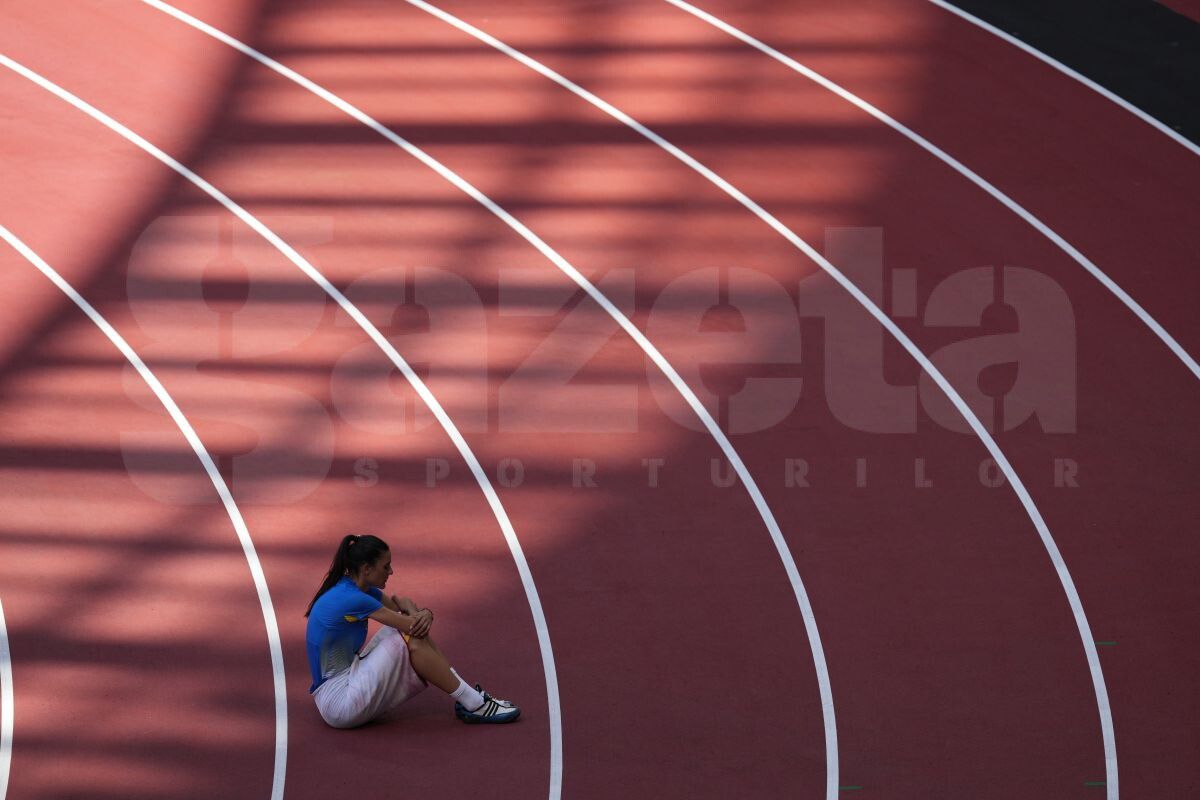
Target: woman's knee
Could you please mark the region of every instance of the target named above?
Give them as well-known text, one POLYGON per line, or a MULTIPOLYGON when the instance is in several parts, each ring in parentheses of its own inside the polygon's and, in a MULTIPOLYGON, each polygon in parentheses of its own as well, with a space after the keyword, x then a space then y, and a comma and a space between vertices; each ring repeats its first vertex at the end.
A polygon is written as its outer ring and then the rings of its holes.
POLYGON ((430 637, 423 638, 409 637, 407 643, 410 658, 416 660, 423 660, 435 659, 440 661, 444 661, 445 657, 430 637))

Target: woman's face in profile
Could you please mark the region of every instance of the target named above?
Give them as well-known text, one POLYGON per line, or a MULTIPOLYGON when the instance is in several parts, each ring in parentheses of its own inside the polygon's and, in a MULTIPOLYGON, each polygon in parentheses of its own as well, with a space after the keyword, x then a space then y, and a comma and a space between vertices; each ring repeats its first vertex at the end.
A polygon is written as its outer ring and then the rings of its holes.
POLYGON ((364 583, 369 587, 376 587, 382 589, 386 584, 389 577, 393 574, 390 551, 384 551, 376 561, 364 568, 361 574, 364 583))

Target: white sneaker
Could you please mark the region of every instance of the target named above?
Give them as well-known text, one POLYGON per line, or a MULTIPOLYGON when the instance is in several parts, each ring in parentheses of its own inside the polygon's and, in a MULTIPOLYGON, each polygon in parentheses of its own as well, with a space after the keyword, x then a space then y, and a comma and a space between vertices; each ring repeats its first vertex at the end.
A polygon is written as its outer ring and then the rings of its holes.
POLYGON ((519 718, 521 710, 510 701, 493 698, 476 684, 476 689, 482 694, 484 701, 480 707, 473 711, 468 711, 461 703, 455 702, 455 713, 457 718, 468 724, 479 724, 483 723, 498 724, 513 722, 519 718))

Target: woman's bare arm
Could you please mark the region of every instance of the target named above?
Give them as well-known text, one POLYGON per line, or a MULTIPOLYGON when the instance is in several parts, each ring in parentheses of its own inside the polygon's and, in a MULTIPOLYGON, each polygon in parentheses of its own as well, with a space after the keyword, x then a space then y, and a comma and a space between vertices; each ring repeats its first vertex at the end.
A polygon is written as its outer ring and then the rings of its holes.
POLYGON ((419 621, 417 617, 401 613, 385 605, 370 614, 369 618, 387 626, 395 628, 403 633, 412 635, 419 621))
POLYGON ((391 596, 383 598, 384 606, 369 616, 382 624, 398 629, 402 632, 418 638, 423 638, 428 635, 433 619, 432 613, 427 609, 417 609, 409 598, 398 598, 391 596))
POLYGON ((386 607, 398 612, 412 616, 421 609, 409 598, 396 595, 383 595, 380 600, 386 607))

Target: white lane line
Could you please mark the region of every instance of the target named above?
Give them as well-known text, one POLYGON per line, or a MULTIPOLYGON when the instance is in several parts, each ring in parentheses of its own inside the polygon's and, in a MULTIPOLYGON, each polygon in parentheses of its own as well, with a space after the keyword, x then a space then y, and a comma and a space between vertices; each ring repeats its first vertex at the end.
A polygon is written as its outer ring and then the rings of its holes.
MULTIPOLYGON (((5 800, 10 775, 14 722, 14 694, 11 658, 5 618, 2 601, 0 604, 0 800, 5 800)), ((0 226, 0 231, 5 230, 0 226)))
MULTIPOLYGON (((837 798, 837 737, 831 686, 822 645, 809 599, 795 563, 775 519, 757 485, 734 448, 707 410, 670 363, 633 323, 577 269, 526 226, 455 172, 345 100, 268 56, 206 23, 159 0, 141 0, 147 4, 164 12, 239 51, 309 91, 373 130, 417 159, 483 206, 533 246, 581 288, 615 320, 658 367, 693 410, 717 443, 747 490, 768 531, 783 565, 801 612, 813 657, 821 701, 826 753, 828 800, 837 798)), ((551 800, 559 796, 561 774, 556 774, 552 784, 551 800)))
POLYGON ((786 55, 715 16, 681 0, 664 0, 669 3, 738 39, 806 77, 852 104, 904 136, 936 157, 990 195, 1048 239, 1094 277, 1129 309, 1177 356, 1196 378, 1200 379, 1200 365, 1150 314, 1103 271, 1060 235, 1018 203, 968 167, 922 136, 867 102, 830 80, 786 55))
MULTIPOLYGON (((1200 366, 1146 311, 1103 272, 1058 234, 997 188, 937 146, 880 110, 818 73, 721 19, 682 0, 664 0, 714 26, 780 62, 854 105, 908 138, 944 162, 992 196, 1053 242, 1095 277, 1139 317, 1184 363, 1196 377, 1200 379, 1200 366)), ((1109 722, 1103 733, 1106 761, 1110 767, 1108 780, 1109 798, 1117 797, 1115 738, 1109 722)), ((1098 679, 1097 692, 1098 698, 1103 687, 1103 676, 1094 674, 1093 681, 1098 679)), ((1092 641, 1090 631, 1080 627, 1087 643, 1092 641)), ((1063 566, 1060 577, 1066 575, 1065 588, 1070 579, 1063 566)), ((1107 704, 1106 691, 1102 703, 1107 704)), ((1067 594, 1073 592, 1073 584, 1067 594)), ((930 0, 940 5, 939 0, 930 0)))
MULTIPOLYGON (((270 646, 275 698, 276 746, 275 750, 276 768, 272 791, 272 800, 281 800, 283 795, 283 766, 286 762, 287 742, 287 705, 284 665, 276 616, 264 573, 248 528, 227 485, 196 432, 172 397, 135 351, 98 311, 32 249, 1 224, 0 236, 40 271, 77 305, 105 335, 136 370, 164 407, 194 451, 218 494, 232 523, 241 545, 256 587, 270 646)), ((12 708, 9 701, 5 708, 12 708)))
MULTIPOLYGON (((1034 525, 1055 568, 1071 607, 1089 664, 1103 733, 1109 796, 1116 797, 1117 764, 1111 712, 1107 691, 1095 643, 1076 588, 1055 541, 1026 488, 994 439, 956 390, 910 338, 868 297, 819 252, 745 194, 697 160, 615 107, 546 66, 460 19, 421 0, 406 0, 409 4, 422 9, 464 32, 502 52, 553 81, 644 136, 704 177, 753 213, 816 263, 858 301, 905 349, 938 386, 976 433, 1006 477, 1034 525)), ((837 796, 837 784, 829 784, 829 800, 837 796)))
MULTIPOLYGON (((500 526, 518 570, 535 625, 546 684, 551 747, 551 799, 556 800, 561 792, 561 715, 556 670, 546 621, 534 581, 516 533, 500 500, 478 460, 452 420, 426 385, 368 318, 300 254, 260 221, 207 181, 136 133, 71 93, 0 53, 0 63, 69 103, 159 160, 217 201, 258 233, 318 285, 366 332, 402 373, 437 419, 469 467, 500 526)), ((271 800, 282 800, 286 763, 287 732, 286 721, 286 688, 283 681, 283 665, 278 632, 272 612, 268 624, 273 666, 277 668, 275 678, 276 704, 276 754, 271 800)), ((252 566, 261 601, 270 602, 264 577, 247 535, 243 542, 249 560, 253 555, 252 566)))
POLYGON ((1158 130, 1195 154, 1200 156, 1200 146, 1185 137, 1162 122, 1106 88, 1057 60, 985 21, 943 0, 928 0, 933 4, 965 20, 1011 44, 1099 94, 1158 130))

